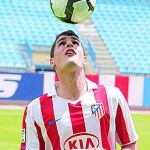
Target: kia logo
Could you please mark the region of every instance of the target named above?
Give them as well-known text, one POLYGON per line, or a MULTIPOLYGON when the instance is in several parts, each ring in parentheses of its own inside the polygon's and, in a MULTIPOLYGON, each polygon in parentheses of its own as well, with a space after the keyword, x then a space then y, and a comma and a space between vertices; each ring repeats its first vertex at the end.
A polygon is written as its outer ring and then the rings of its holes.
POLYGON ((99 140, 95 135, 87 133, 78 133, 76 134, 75 134, 67 139, 64 143, 64 150, 73 149, 88 149, 96 147, 100 146, 99 145, 99 140))

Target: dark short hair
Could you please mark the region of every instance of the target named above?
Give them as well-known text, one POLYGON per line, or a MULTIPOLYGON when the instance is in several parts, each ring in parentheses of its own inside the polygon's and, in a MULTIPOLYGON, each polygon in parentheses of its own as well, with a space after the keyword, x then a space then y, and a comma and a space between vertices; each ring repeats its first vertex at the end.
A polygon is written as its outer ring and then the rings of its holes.
POLYGON ((64 35, 70 36, 74 36, 78 38, 79 39, 78 35, 76 34, 75 33, 75 32, 71 30, 66 30, 68 31, 65 31, 56 36, 55 40, 51 47, 50 56, 50 58, 53 58, 54 56, 54 51, 57 39, 61 36, 64 35))

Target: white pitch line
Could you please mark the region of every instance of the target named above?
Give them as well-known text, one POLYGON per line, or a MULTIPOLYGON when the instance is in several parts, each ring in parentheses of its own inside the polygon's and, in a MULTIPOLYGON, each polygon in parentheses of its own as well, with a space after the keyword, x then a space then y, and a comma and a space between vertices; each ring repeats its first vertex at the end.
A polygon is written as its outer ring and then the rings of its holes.
POLYGON ((134 114, 145 114, 150 115, 150 111, 144 110, 141 111, 140 109, 140 111, 136 110, 132 110, 131 113, 134 114))
POLYGON ((24 110, 25 108, 25 106, 21 106, 13 105, 0 105, 0 109, 7 109, 20 110, 24 110))

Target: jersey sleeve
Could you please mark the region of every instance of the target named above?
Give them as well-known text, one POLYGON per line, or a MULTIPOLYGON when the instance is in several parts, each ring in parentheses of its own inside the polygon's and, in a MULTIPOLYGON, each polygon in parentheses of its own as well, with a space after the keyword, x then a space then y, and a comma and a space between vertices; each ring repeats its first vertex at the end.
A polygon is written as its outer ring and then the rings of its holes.
POLYGON ((34 119, 33 120, 33 115, 32 108, 31 108, 27 106, 24 112, 24 114, 22 124, 22 140, 20 150, 38 150, 39 148, 39 144, 37 132, 34 119))
POLYGON ((115 121, 116 125, 116 138, 118 143, 122 146, 130 144, 136 141, 137 141, 138 137, 138 135, 136 133, 133 122, 129 108, 126 100, 123 95, 119 89, 117 89, 117 93, 116 93, 118 101, 118 103, 117 108, 115 121))

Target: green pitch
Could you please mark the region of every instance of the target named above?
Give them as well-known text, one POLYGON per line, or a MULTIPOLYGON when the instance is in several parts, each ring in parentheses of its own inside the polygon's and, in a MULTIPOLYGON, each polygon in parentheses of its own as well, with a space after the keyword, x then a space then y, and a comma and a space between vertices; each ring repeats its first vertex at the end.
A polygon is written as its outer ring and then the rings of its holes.
POLYGON ((19 110, 0 110, 0 150, 19 150, 20 146, 21 138, 21 127, 23 111, 19 110))
MULTIPOLYGON (((0 110, 0 150, 19 150, 20 146, 21 138, 21 126, 23 111, 21 110, 0 110)), ((150 133, 149 135, 150 127, 150 115, 137 114, 135 115, 134 113, 133 118, 137 132, 140 138, 139 139, 139 149, 145 150, 149 149, 150 145, 149 138, 150 140, 150 133)))
MULTIPOLYGON (((150 135, 149 133, 150 129, 150 114, 132 114, 132 116, 134 123, 137 133, 139 136, 138 146, 139 150, 148 150, 150 147, 150 141, 149 143, 150 135)), ((120 149, 118 145, 117 150, 119 150, 120 149)))

